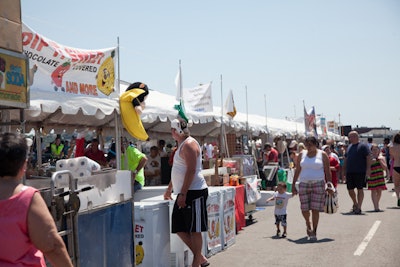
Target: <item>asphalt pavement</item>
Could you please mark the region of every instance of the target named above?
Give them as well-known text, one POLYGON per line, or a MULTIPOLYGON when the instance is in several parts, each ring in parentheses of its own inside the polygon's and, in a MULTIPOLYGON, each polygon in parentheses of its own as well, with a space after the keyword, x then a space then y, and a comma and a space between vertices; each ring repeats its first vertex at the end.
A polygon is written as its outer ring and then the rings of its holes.
POLYGON ((354 215, 351 211, 352 203, 347 191, 345 184, 340 184, 338 188, 339 196, 339 210, 334 214, 321 213, 316 242, 309 241, 307 237, 305 222, 301 214, 299 198, 297 195, 289 200, 287 212, 288 234, 286 238, 277 237, 274 222, 274 206, 267 206, 253 214, 253 222, 244 227, 237 235, 233 245, 209 258, 210 267, 239 266, 248 266, 252 267, 265 266, 338 266, 342 267, 351 266, 400 266, 400 212, 394 192, 391 191, 393 184, 387 184, 388 190, 382 192, 382 197, 380 203, 381 212, 374 212, 370 190, 364 189, 364 200, 361 215, 354 215))

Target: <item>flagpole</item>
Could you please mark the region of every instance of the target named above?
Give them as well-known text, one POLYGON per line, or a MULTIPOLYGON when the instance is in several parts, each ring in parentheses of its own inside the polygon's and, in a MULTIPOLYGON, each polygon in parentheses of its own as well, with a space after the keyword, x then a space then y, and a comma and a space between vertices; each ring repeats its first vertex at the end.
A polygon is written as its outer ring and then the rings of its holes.
POLYGON ((224 134, 224 130, 223 113, 224 115, 223 108, 223 88, 222 77, 222 73, 220 76, 220 85, 221 103, 221 119, 220 136, 220 146, 221 146, 220 151, 220 155, 223 154, 221 155, 225 154, 225 143, 224 134))
POLYGON ((178 88, 179 92, 179 101, 181 101, 183 97, 182 84, 182 80, 181 65, 181 60, 179 60, 179 90, 178 88))
POLYGON ((269 133, 268 126, 267 111, 267 105, 266 94, 264 94, 264 98, 265 114, 265 123, 267 135, 267 141, 269 141, 269 133))
MULTIPOLYGON (((121 146, 121 138, 120 140, 121 133, 119 117, 116 111, 114 111, 115 131, 116 135, 115 142, 116 148, 115 146, 116 157, 116 161, 117 169, 120 170, 121 168, 121 153, 122 155, 121 146)), ((117 59, 118 63, 117 82, 117 87, 118 97, 120 94, 120 48, 119 37, 117 37, 117 59)))
POLYGON ((307 113, 305 105, 305 101, 303 100, 304 115, 304 119, 305 131, 305 135, 307 138, 307 125, 306 121, 307 117, 306 118, 307 113))
POLYGON ((248 129, 249 131, 248 127, 249 129, 248 124, 248 104, 247 89, 247 85, 245 86, 246 100, 246 133, 248 136, 248 129))
POLYGON ((296 130, 296 137, 297 139, 298 131, 297 126, 296 111, 296 105, 294 105, 294 119, 296 130))

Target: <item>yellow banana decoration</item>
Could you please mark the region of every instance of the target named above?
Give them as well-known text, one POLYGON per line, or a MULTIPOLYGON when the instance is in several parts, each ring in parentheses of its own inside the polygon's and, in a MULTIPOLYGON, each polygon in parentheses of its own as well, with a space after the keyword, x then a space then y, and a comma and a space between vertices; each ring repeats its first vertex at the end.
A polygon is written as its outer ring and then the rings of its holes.
POLYGON ((144 251, 141 240, 135 247, 136 255, 136 265, 140 265, 143 261, 144 257, 144 251))
POLYGON ((149 138, 143 125, 140 117, 135 110, 132 104, 132 100, 137 97, 141 94, 145 92, 144 90, 140 89, 133 89, 123 93, 119 98, 120 102, 120 108, 122 121, 126 129, 130 135, 139 140, 145 141, 149 138))

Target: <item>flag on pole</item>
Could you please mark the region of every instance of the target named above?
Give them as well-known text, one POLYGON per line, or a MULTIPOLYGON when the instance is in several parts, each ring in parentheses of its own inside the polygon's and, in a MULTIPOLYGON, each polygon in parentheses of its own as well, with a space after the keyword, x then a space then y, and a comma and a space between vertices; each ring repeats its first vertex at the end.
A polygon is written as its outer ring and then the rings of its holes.
POLYGON ((185 90, 183 90, 183 94, 182 98, 184 99, 187 109, 192 111, 203 112, 212 112, 213 110, 212 97, 212 86, 211 88, 212 83, 211 82, 207 84, 202 84, 198 86, 191 88, 185 88, 185 90))
POLYGON ((314 105, 307 113, 307 111, 304 104, 304 113, 305 125, 305 129, 306 135, 310 135, 314 134, 317 138, 316 118, 315 114, 315 110, 314 105))
POLYGON ((236 108, 234 103, 233 94, 232 90, 231 89, 227 97, 224 108, 225 108, 226 114, 232 118, 233 119, 237 113, 236 108))
POLYGON ((178 101, 182 99, 183 97, 182 80, 181 65, 181 61, 179 61, 179 67, 177 75, 175 79, 175 83, 177 90, 176 100, 178 101))

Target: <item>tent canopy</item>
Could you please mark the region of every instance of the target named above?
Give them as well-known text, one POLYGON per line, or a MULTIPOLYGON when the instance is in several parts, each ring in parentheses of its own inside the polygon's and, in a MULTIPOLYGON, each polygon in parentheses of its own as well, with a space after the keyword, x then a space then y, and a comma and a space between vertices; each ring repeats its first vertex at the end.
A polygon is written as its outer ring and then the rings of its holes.
MULTIPOLYGON (((97 98, 86 96, 76 96, 60 92, 50 92, 30 91, 30 107, 24 111, 27 129, 41 127, 52 128, 57 132, 65 129, 70 130, 76 129, 83 130, 89 127, 95 128, 99 127, 113 131, 115 127, 115 115, 119 115, 119 102, 117 98, 97 98)), ((223 121, 226 133, 235 133, 239 135, 246 133, 248 122, 248 133, 254 136, 258 136, 267 132, 272 135, 284 135, 288 136, 303 135, 304 124, 292 121, 270 118, 266 120, 263 116, 238 112, 234 119, 230 119, 226 116, 223 116, 223 121)), ((151 138, 155 138, 160 134, 170 134, 170 121, 177 117, 177 110, 173 109, 177 102, 174 96, 168 95, 155 90, 151 90, 146 101, 146 107, 142 115, 142 121, 151 138)), ((220 134, 221 120, 221 107, 214 107, 213 112, 195 112, 191 111, 187 112, 194 124, 190 129, 192 135, 202 137, 200 136, 216 137, 220 134)), ((121 81, 120 86, 120 92, 125 91, 129 83, 121 81)), ((19 116, 18 112, 14 111, 11 116, 11 120, 18 120, 19 116)))

